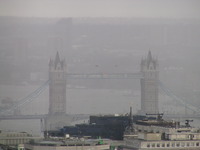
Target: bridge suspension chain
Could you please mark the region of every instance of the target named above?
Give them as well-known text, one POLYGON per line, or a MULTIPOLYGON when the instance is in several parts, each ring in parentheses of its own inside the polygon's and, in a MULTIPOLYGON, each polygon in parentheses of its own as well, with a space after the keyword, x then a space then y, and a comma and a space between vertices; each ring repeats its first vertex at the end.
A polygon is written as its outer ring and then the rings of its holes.
POLYGON ((185 99, 181 98, 178 96, 171 90, 167 87, 160 81, 159 82, 159 86, 161 90, 162 91, 160 91, 163 96, 163 94, 167 96, 168 96, 183 106, 192 111, 198 113, 200 113, 200 109, 195 106, 191 104, 187 103, 185 99))
POLYGON ((32 101, 36 98, 47 88, 49 84, 49 80, 44 83, 38 88, 34 91, 24 98, 18 101, 17 104, 16 104, 10 108, 5 110, 0 111, 1 114, 4 114, 12 111, 22 106, 23 106, 28 103, 32 101))

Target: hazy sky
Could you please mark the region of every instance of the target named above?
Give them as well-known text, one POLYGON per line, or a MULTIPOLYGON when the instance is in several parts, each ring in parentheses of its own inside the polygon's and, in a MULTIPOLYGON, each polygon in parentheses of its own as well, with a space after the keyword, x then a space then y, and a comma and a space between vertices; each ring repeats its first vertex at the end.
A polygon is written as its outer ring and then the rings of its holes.
POLYGON ((178 18, 200 18, 200 0, 0 0, 0 16, 18 16, 41 17, 165 17, 169 18, 173 17, 178 18))

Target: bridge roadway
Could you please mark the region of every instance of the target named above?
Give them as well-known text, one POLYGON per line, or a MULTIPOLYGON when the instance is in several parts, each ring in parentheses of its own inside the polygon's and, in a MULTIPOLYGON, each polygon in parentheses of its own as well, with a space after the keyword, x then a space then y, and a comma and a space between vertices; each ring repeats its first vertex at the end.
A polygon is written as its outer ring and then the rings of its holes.
POLYGON ((16 120, 31 119, 43 119, 47 117, 47 115, 45 114, 43 115, 6 115, 0 116, 0 120, 16 120))
MULTIPOLYGON (((31 119, 46 119, 48 116, 48 114, 44 114, 40 115, 0 115, 0 120, 24 120, 28 119, 26 120, 31 119)), ((66 116, 69 116, 72 120, 72 122, 76 121, 81 120, 89 119, 89 116, 91 115, 85 114, 66 114, 66 116)))
POLYGON ((139 72, 137 73, 84 73, 86 74, 82 73, 81 74, 75 73, 67 73, 66 76, 67 78, 72 79, 139 79, 143 77, 141 73, 139 72))

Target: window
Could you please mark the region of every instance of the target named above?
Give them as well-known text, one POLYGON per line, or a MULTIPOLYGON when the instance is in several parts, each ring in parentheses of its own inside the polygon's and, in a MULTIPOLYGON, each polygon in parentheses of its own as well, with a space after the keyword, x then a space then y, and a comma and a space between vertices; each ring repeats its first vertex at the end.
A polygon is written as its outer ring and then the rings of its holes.
POLYGON ((150 145, 151 144, 147 143, 147 147, 150 147, 150 145))
POLYGON ((153 142, 152 147, 155 147, 155 143, 154 144, 153 142))
POLYGON ((175 143, 172 143, 171 146, 174 147, 175 147, 175 143))
POLYGON ((197 145, 195 146, 199 146, 199 142, 195 144, 197 145))
POLYGON ((180 143, 176 143, 176 147, 180 147, 180 143))
POLYGON ((157 147, 160 147, 160 145, 161 144, 157 143, 157 147))
POLYGON ((181 143, 181 147, 185 147, 185 143, 181 143))
POLYGON ((165 147, 165 144, 163 142, 162 147, 165 147))
POLYGON ((170 147, 170 143, 167 143, 167 147, 170 147))

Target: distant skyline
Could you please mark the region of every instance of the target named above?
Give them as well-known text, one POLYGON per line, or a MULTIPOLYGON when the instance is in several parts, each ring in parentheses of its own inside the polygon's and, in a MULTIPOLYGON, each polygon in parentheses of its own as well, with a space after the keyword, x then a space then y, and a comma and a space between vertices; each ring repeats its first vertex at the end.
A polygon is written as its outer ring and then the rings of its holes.
POLYGON ((134 17, 155 18, 200 18, 200 0, 0 0, 0 16, 11 16, 34 17, 134 17))

